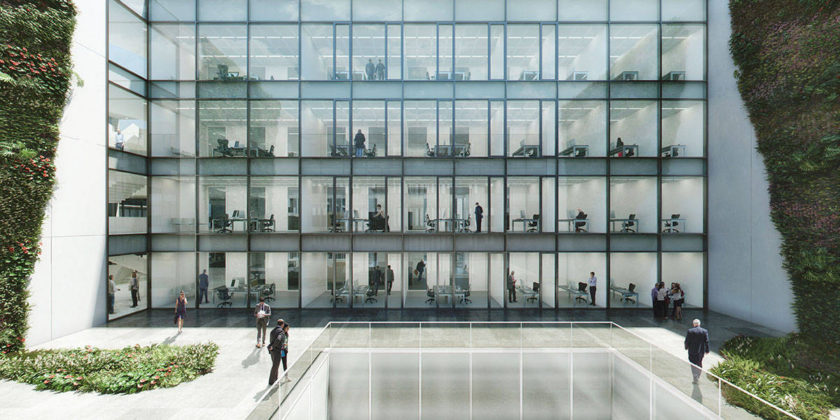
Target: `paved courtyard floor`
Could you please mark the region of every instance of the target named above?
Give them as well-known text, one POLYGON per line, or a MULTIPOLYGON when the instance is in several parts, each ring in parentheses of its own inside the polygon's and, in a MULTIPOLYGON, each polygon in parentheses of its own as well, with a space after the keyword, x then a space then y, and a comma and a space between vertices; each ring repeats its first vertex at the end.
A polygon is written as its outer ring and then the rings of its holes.
MULTIPOLYGON (((145 345, 157 343, 186 344, 213 341, 221 347, 214 372, 173 388, 148 391, 132 395, 102 395, 87 393, 57 393, 49 391, 35 391, 31 385, 0 381, 0 419, 89 419, 185 419, 192 418, 244 419, 267 390, 267 378, 271 362, 267 350, 255 348, 256 333, 249 310, 190 310, 183 334, 172 326, 171 310, 152 310, 122 318, 99 328, 92 328, 39 345, 34 348, 69 348, 90 345, 105 348, 117 348, 137 344, 145 345)), ((716 351, 722 342, 738 334, 773 336, 782 333, 717 313, 687 310, 682 321, 654 321, 649 310, 570 310, 557 312, 481 310, 458 312, 437 312, 426 310, 386 310, 370 311, 328 310, 274 310, 274 318, 282 317, 293 326, 290 335, 290 363, 298 356, 296 350, 305 349, 329 321, 532 321, 613 321, 652 342, 668 353, 684 358, 683 337, 693 318, 700 318, 710 331, 713 353, 703 362, 708 368, 721 359, 716 351)))

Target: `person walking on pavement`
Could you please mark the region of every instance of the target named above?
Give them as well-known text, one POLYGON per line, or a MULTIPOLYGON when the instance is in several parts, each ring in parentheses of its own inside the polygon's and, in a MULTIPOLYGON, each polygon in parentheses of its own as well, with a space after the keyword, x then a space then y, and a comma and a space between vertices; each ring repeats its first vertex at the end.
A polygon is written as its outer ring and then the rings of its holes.
POLYGON ((209 277, 206 272, 208 270, 204 269, 202 273, 199 276, 199 289, 198 304, 202 303, 202 295, 204 300, 203 304, 204 303, 209 303, 207 294, 209 286, 209 277))
POLYGON ((476 233, 480 233, 481 231, 482 222, 483 218, 483 208, 480 206, 478 202, 476 202, 474 211, 476 223, 476 233))
POLYGON ((271 309, 269 305, 265 303, 265 298, 260 296, 259 302, 256 306, 254 315, 256 319, 257 337, 256 347, 261 348, 261 340, 262 342, 262 346, 265 346, 267 325, 271 314, 271 309))
POLYGON ((175 314, 175 320, 177 324, 178 328, 178 333, 181 333, 185 316, 186 316, 186 310, 187 300, 184 291, 181 291, 178 298, 176 299, 175 314))
POLYGON ((285 376, 286 364, 286 351, 288 338, 287 334, 288 328, 287 324, 282 319, 278 319, 277 323, 278 325, 270 332, 270 343, 268 349, 271 355, 272 361, 272 365, 269 378, 269 385, 273 385, 277 380, 279 367, 282 362, 284 372, 284 383, 288 377, 285 376))
POLYGON ((691 368, 693 377, 693 383, 697 384, 702 373, 702 361, 705 355, 710 353, 709 342, 709 334, 707 330, 701 327, 701 321, 698 319, 693 319, 693 327, 688 330, 686 336, 684 343, 685 348, 688 352, 688 359, 692 364, 691 368))

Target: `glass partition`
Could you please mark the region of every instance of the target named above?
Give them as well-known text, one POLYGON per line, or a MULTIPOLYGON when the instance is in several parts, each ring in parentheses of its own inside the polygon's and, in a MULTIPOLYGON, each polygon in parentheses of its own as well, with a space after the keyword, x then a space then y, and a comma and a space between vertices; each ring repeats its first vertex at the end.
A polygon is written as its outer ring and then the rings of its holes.
POLYGON ((560 177, 558 181, 557 199, 558 217, 558 233, 605 233, 607 225, 606 220, 606 180, 602 177, 560 177))
POLYGON ((387 80, 399 80, 403 78, 402 71, 402 25, 387 25, 387 53, 386 76, 387 80))
POLYGON ((246 214, 247 208, 246 177, 205 176, 199 178, 199 204, 198 208, 199 226, 199 232, 222 234, 237 233, 245 233, 248 229, 249 220, 246 214))
POLYGON ((195 135, 196 103, 192 100, 152 100, 150 107, 151 135, 151 148, 152 156, 159 157, 177 157, 190 158, 195 157, 195 135))
POLYGON ((610 215, 609 226, 610 232, 617 233, 658 233, 657 208, 657 182, 655 177, 611 177, 610 182, 610 215))
POLYGON ((661 180, 662 208, 660 224, 660 231, 664 233, 704 233, 704 204, 705 199, 704 182, 703 177, 663 177, 661 180))
POLYGON ((338 303, 346 307, 348 303, 349 293, 346 288, 350 286, 346 279, 349 260, 344 253, 310 252, 301 252, 301 265, 306 268, 301 271, 301 282, 300 287, 302 308, 327 308, 332 307, 338 303))
MULTIPOLYGON (((606 279, 606 253, 559 253, 557 264, 557 287, 558 293, 557 308, 592 305, 592 292, 589 285, 589 280, 593 271, 595 274, 596 281, 594 306, 605 307, 608 294, 606 279)), ((611 268, 615 273, 615 268, 611 268)))
POLYGON ((203 157, 246 157, 248 148, 247 146, 248 138, 246 130, 247 116, 247 110, 246 101, 235 100, 221 101, 211 100, 213 101, 199 101, 199 155, 203 157))
POLYGON ((112 235, 117 234, 147 234, 148 210, 147 177, 120 171, 108 170, 108 233, 112 235))
POLYGON ((108 146, 114 149, 143 155, 147 155, 147 119, 146 100, 113 84, 108 84, 108 146))
POLYGON ((292 157, 299 156, 300 127, 298 123, 298 102, 294 100, 286 100, 284 101, 250 101, 250 123, 248 144, 250 148, 249 156, 259 158, 292 157))
POLYGON ((248 254, 244 252, 198 252, 198 272, 208 276, 208 293, 210 297, 210 304, 217 307, 250 308, 257 302, 259 293, 258 288, 252 287, 248 278, 248 254))
POLYGON ((301 77, 298 65, 298 26, 293 24, 284 25, 250 25, 250 68, 248 73, 251 80, 297 80, 301 77))
POLYGON ((617 253, 610 253, 611 290, 610 297, 612 307, 652 307, 652 289, 657 281, 657 254, 650 252, 633 252, 617 253), (626 293, 631 291, 636 294, 630 295, 626 293))
POLYGON ((247 73, 247 25, 221 24, 203 24, 198 26, 199 41, 198 46, 198 62, 199 68, 198 74, 199 80, 232 81, 242 81, 246 79, 247 73))
POLYGON ((108 257, 108 272, 109 280, 113 280, 113 284, 109 286, 108 301, 109 319, 112 319, 147 309, 147 295, 148 277, 147 254, 127 254, 125 255, 114 255, 108 257))
POLYGON ((300 197, 297 177, 251 177, 249 192, 249 231, 254 232, 266 233, 275 232, 300 231, 300 197))

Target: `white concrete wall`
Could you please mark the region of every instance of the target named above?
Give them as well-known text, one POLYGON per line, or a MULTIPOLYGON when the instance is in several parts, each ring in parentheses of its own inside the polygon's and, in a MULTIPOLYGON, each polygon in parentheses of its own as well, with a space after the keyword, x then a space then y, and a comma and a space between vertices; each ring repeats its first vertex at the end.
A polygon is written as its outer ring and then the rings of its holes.
POLYGON ((782 268, 782 259, 780 255, 780 235, 770 221, 768 185, 763 160, 756 150, 756 138, 733 77, 734 65, 728 50, 728 41, 731 31, 727 0, 710 0, 708 24, 709 40, 709 136, 708 140, 709 170, 708 186, 709 194, 709 272, 708 299, 709 309, 784 331, 795 330, 795 320, 791 307, 793 297, 787 275, 782 268))
POLYGON ((58 182, 52 199, 48 206, 42 232, 43 251, 30 284, 32 310, 27 344, 34 345, 103 323, 106 319, 106 231, 107 217, 105 204, 107 200, 106 167, 106 83, 106 1, 82 1, 76 3, 79 13, 71 52, 75 71, 85 82, 83 87, 72 85, 72 99, 65 109, 60 126, 61 135, 56 158, 58 182))

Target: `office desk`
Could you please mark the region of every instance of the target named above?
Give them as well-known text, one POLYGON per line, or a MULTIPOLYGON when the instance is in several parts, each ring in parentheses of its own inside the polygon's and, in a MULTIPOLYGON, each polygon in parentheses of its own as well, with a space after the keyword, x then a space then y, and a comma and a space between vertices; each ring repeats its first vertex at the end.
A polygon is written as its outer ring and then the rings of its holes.
POLYGON ((588 304, 589 302, 589 296, 586 291, 582 291, 575 287, 559 285, 558 287, 559 289, 568 293, 570 300, 574 295, 574 303, 576 304, 578 300, 582 300, 588 304))
POLYGON ((330 302, 332 303, 334 300, 336 303, 340 301, 346 302, 346 300, 349 296, 349 292, 347 288, 346 287, 342 287, 338 291, 337 290, 331 298, 330 302))
POLYGON ((440 285, 434 287, 436 297, 446 297, 448 305, 450 302, 450 295, 452 299, 456 299, 459 303, 464 301, 465 297, 465 290, 458 288, 455 289, 454 293, 451 285, 440 285))
POLYGON ((618 153, 622 153, 623 157, 628 157, 639 156, 639 146, 636 144, 626 144, 621 147, 614 148, 609 151, 608 156, 618 155, 618 153), (627 156, 631 153, 632 151, 632 156, 627 156))
POLYGON ((231 231, 236 231, 235 226, 236 228, 236 223, 238 222, 242 224, 242 231, 246 231, 248 224, 248 219, 246 218, 236 217, 238 218, 231 218, 227 219, 231 222, 231 231))
POLYGON ((640 219, 627 219, 610 219, 611 232, 619 232, 623 229, 620 225, 618 230, 616 230, 615 223, 623 223, 632 221, 636 223, 632 227, 635 231, 635 232, 631 231, 630 233, 634 233, 640 231, 640 219))
POLYGON ((367 296, 368 291, 371 290, 369 286, 364 285, 362 286, 354 287, 353 290, 353 299, 355 304, 356 299, 361 298, 364 303, 364 300, 367 296))
POLYGON ((518 218, 512 220, 512 227, 514 231, 515 229, 515 224, 518 223, 522 223, 522 232, 527 232, 527 228, 529 223, 536 222, 537 226, 535 227, 535 231, 539 231, 539 221, 538 219, 530 218, 518 218))
POLYGON ((512 157, 538 157, 539 153, 539 145, 521 145, 517 150, 513 152, 512 157))
POLYGON ((589 219, 578 219, 573 218, 569 219, 558 219, 558 222, 563 223, 564 221, 567 225, 567 232, 575 232, 576 228, 575 223, 583 223, 582 229, 589 231, 589 219))
POLYGON ((661 220, 661 231, 664 233, 680 233, 680 229, 685 230, 686 226, 686 218, 666 218, 661 220), (677 226, 665 226, 666 222, 671 222, 669 223, 677 222, 677 226))
POLYGON ((572 145, 565 149, 558 154, 561 156, 584 157, 589 155, 589 145, 572 145))
POLYGON ((456 231, 463 232, 465 228, 464 227, 466 223, 466 219, 456 218, 439 218, 430 220, 433 222, 436 231, 441 231, 440 228, 441 222, 447 228, 442 231, 449 232, 456 231))
POLYGON ((663 157, 676 157, 685 156, 686 145, 676 144, 674 145, 665 146, 660 149, 660 155, 663 157))
POLYGON ((610 285, 610 291, 619 295, 622 302, 628 302, 632 301, 632 302, 637 304, 638 300, 638 293, 634 291, 630 291, 629 289, 621 287, 610 285))
POLYGON ((470 155, 469 148, 469 144, 458 144, 454 145, 439 145, 435 146, 432 152, 432 156, 437 157, 466 157, 470 155))
POLYGON ((343 223, 345 227, 345 231, 349 231, 350 224, 354 225, 353 226, 353 232, 362 232, 365 230, 359 228, 359 223, 366 223, 370 221, 365 218, 338 218, 336 222, 343 223))

